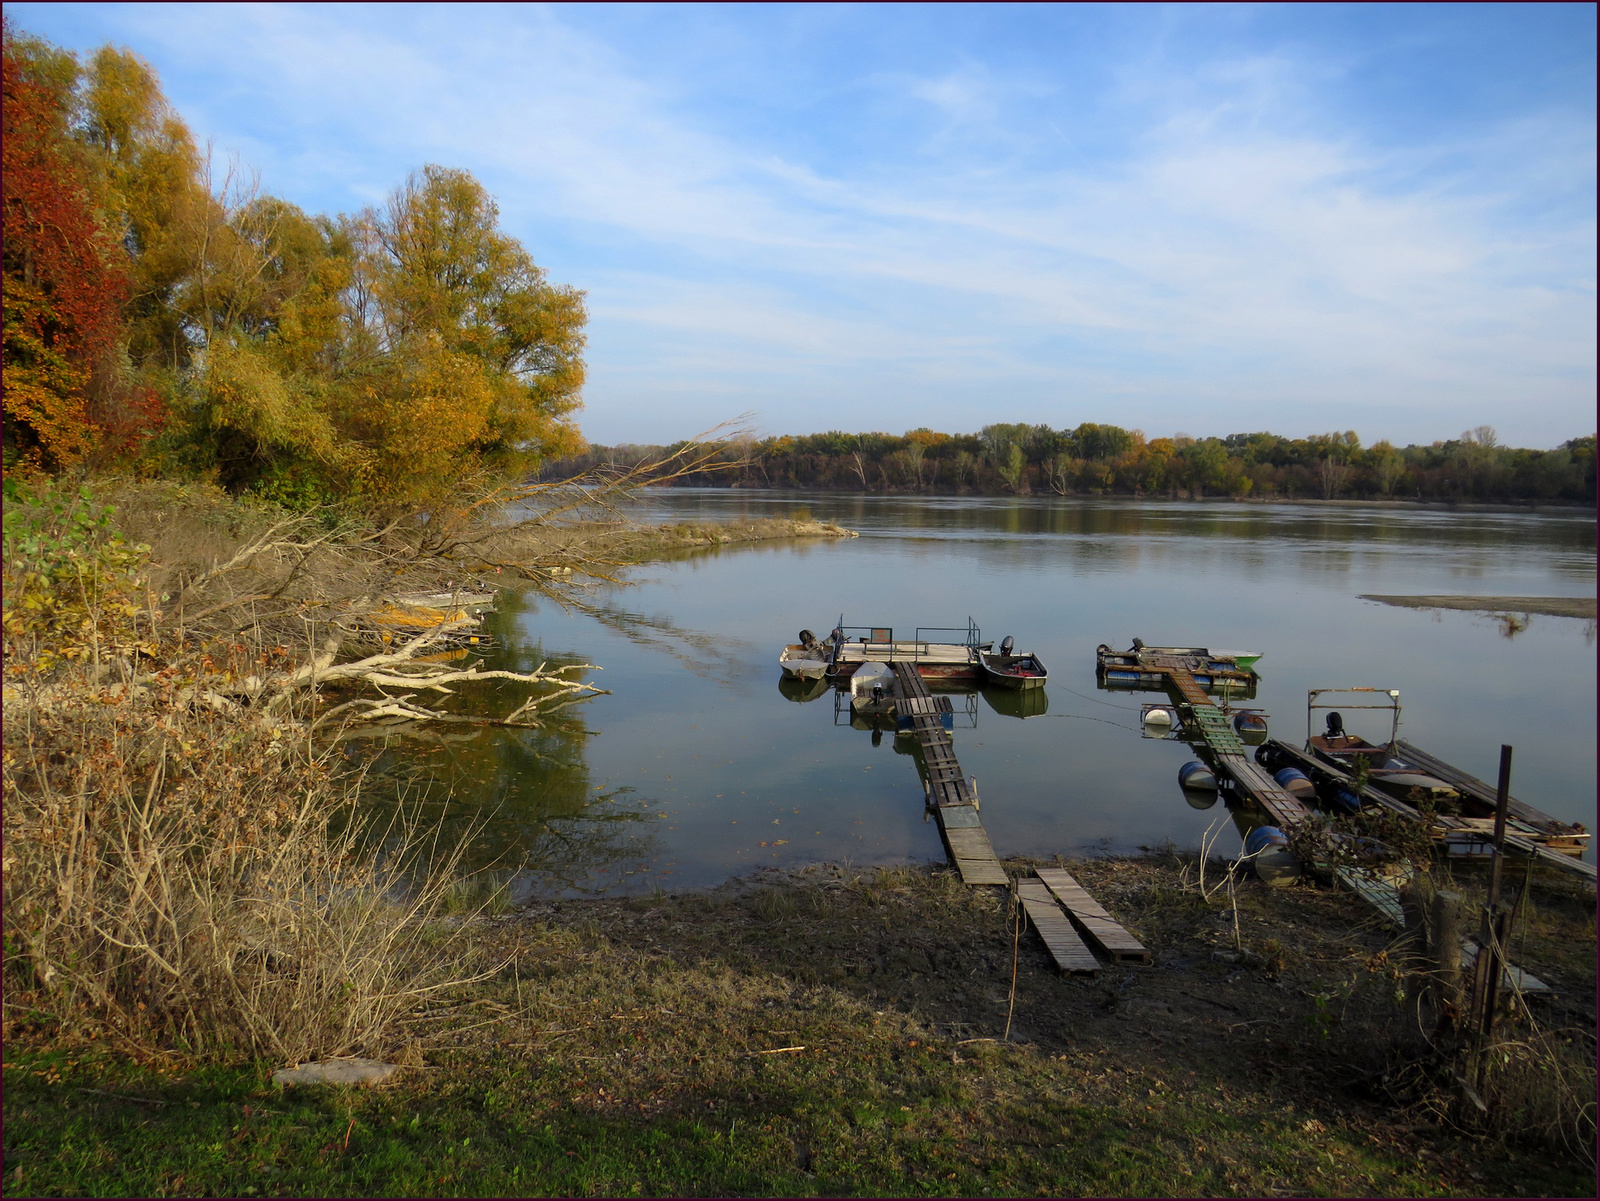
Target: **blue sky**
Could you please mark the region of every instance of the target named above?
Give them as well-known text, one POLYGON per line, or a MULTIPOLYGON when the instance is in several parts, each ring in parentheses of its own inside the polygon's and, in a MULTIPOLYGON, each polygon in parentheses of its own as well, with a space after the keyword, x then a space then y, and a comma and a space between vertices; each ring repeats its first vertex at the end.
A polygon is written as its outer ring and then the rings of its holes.
POLYGON ((594 442, 669 441, 749 411, 756 431, 975 429, 992 421, 1108 422, 1156 434, 1357 430, 1365 441, 1430 442, 1487 423, 1509 444, 1546 447, 1595 429, 1596 8, 1590 5, 1128 6, 193 6, 9 4, 19 26, 79 52, 113 41, 146 57, 201 143, 259 173, 262 188, 320 213, 377 203, 411 171, 428 162, 469 169, 499 198, 503 221, 556 280, 588 291, 590 380, 581 425, 594 442))

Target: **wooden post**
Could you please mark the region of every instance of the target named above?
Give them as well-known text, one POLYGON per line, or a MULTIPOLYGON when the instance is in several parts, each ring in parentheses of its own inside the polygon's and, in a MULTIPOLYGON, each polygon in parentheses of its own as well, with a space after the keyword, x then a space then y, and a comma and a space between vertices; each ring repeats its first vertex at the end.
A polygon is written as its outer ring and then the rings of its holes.
POLYGON ((1401 967, 1405 974, 1405 994, 1409 1021, 1413 1017, 1417 1023, 1413 1034, 1425 1037, 1430 1032, 1424 1022, 1422 1000, 1426 993, 1425 982, 1427 977, 1429 906, 1425 892, 1432 886, 1426 877, 1414 877, 1401 895, 1401 905, 1404 918, 1404 933, 1399 945, 1404 959, 1401 967))
POLYGON ((1462 895, 1454 891, 1440 890, 1434 894, 1431 910, 1430 942, 1432 954, 1435 998, 1442 1013, 1459 1009, 1461 998, 1461 925, 1463 902, 1462 895))
POLYGON ((1490 914, 1498 909, 1503 859, 1504 838, 1508 811, 1510 771, 1513 747, 1502 744, 1496 802, 1496 811, 1493 840, 1495 849, 1491 867, 1491 875, 1487 907, 1490 914))

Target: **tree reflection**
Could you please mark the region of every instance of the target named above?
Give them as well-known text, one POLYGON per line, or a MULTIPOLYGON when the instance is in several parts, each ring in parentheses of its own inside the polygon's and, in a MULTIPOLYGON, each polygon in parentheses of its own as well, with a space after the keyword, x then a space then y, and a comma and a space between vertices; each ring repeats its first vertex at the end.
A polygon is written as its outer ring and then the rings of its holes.
MULTIPOLYGON (((585 754, 591 731, 583 702, 543 715, 537 728, 477 727, 439 732, 416 725, 361 731, 383 742, 362 781, 363 810, 378 831, 393 829, 392 817, 403 814, 435 848, 435 860, 459 849, 461 869, 483 880, 509 886, 514 900, 536 893, 566 890, 589 891, 595 879, 613 879, 648 862, 658 854, 653 815, 626 787, 601 792, 593 786, 585 754)), ((575 656, 547 652, 518 619, 532 607, 523 594, 502 593, 486 624, 498 644, 484 665, 527 670, 527 665, 570 666, 583 662, 575 656)), ((461 686, 457 699, 459 711, 488 716, 500 715, 519 704, 523 694, 496 681, 461 686)))

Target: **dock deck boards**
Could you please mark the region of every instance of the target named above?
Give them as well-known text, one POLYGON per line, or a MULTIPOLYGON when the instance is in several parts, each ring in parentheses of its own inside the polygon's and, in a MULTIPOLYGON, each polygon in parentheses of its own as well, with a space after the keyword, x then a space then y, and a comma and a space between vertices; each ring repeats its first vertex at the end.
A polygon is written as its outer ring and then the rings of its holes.
POLYGON ((1349 867, 1334 868, 1334 875, 1343 886, 1367 902, 1394 928, 1404 930, 1405 920, 1398 888, 1392 880, 1375 875, 1371 872, 1349 867))
POLYGON ((1170 690, 1188 710, 1188 715, 1199 731, 1213 761, 1212 767, 1253 801, 1283 830, 1306 819, 1310 812, 1303 802, 1280 787, 1274 779, 1250 758, 1242 741, 1223 712, 1197 683, 1183 660, 1174 656, 1153 655, 1145 657, 1148 668, 1164 677, 1170 690))
POLYGON ((951 709, 948 697, 934 697, 912 663, 893 662, 893 668, 897 689, 897 708, 911 719, 910 732, 918 741, 927 775, 928 800, 936 815, 948 851, 965 884, 976 886, 1009 886, 1010 879, 993 848, 979 818, 975 795, 956 757, 952 742, 940 716, 951 709))
POLYGON ((1058 906, 1047 887, 1040 880, 1019 880, 1017 886, 1019 900, 1059 970, 1068 974, 1099 975, 1102 965, 1058 906))
POLYGON ((1152 954, 1084 890, 1080 884, 1063 868, 1037 868, 1036 876, 1065 908, 1082 932, 1113 961, 1150 962, 1152 954))

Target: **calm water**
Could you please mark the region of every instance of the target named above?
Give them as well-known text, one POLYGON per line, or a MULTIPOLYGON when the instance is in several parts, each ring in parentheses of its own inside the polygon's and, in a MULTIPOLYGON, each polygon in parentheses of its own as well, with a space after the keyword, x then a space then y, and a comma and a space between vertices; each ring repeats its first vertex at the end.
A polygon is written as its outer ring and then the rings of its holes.
MULTIPOLYGON (((1539 615, 1512 637, 1487 614, 1403 610, 1357 599, 1362 592, 1594 596, 1596 527, 1593 513, 981 498, 901 498, 665 489, 641 504, 640 518, 654 522, 789 514, 798 506, 862 532, 857 540, 740 545, 634 571, 631 586, 594 591, 589 613, 569 612, 541 597, 504 595, 490 623, 503 643, 495 667, 583 661, 598 667, 584 675, 609 690, 543 731, 490 731, 445 742, 398 741, 384 754, 383 769, 420 787, 449 838, 475 825, 472 861, 518 870, 513 891, 553 893, 709 886, 761 867, 847 859, 859 865, 943 860, 911 758, 836 716, 831 691, 808 701, 779 686, 778 652, 804 626, 824 635, 842 615, 850 625, 964 626, 969 614, 994 641, 1011 634, 1050 668, 1046 712, 1022 720, 1004 696, 957 697, 956 753, 978 783, 985 825, 1000 855, 1132 850, 1169 839, 1193 847, 1218 813, 1192 810, 1175 783, 1188 747, 1139 737, 1139 695, 1096 691, 1093 653, 1098 643, 1197 644, 1264 651, 1258 697, 1278 738, 1304 740, 1308 688, 1370 685, 1401 690, 1404 737, 1485 779, 1493 780, 1501 742, 1514 745, 1513 793, 1557 816, 1594 825, 1596 765, 1594 623, 1539 615)), ((1387 735, 1386 726, 1348 714, 1353 731, 1387 735)))

